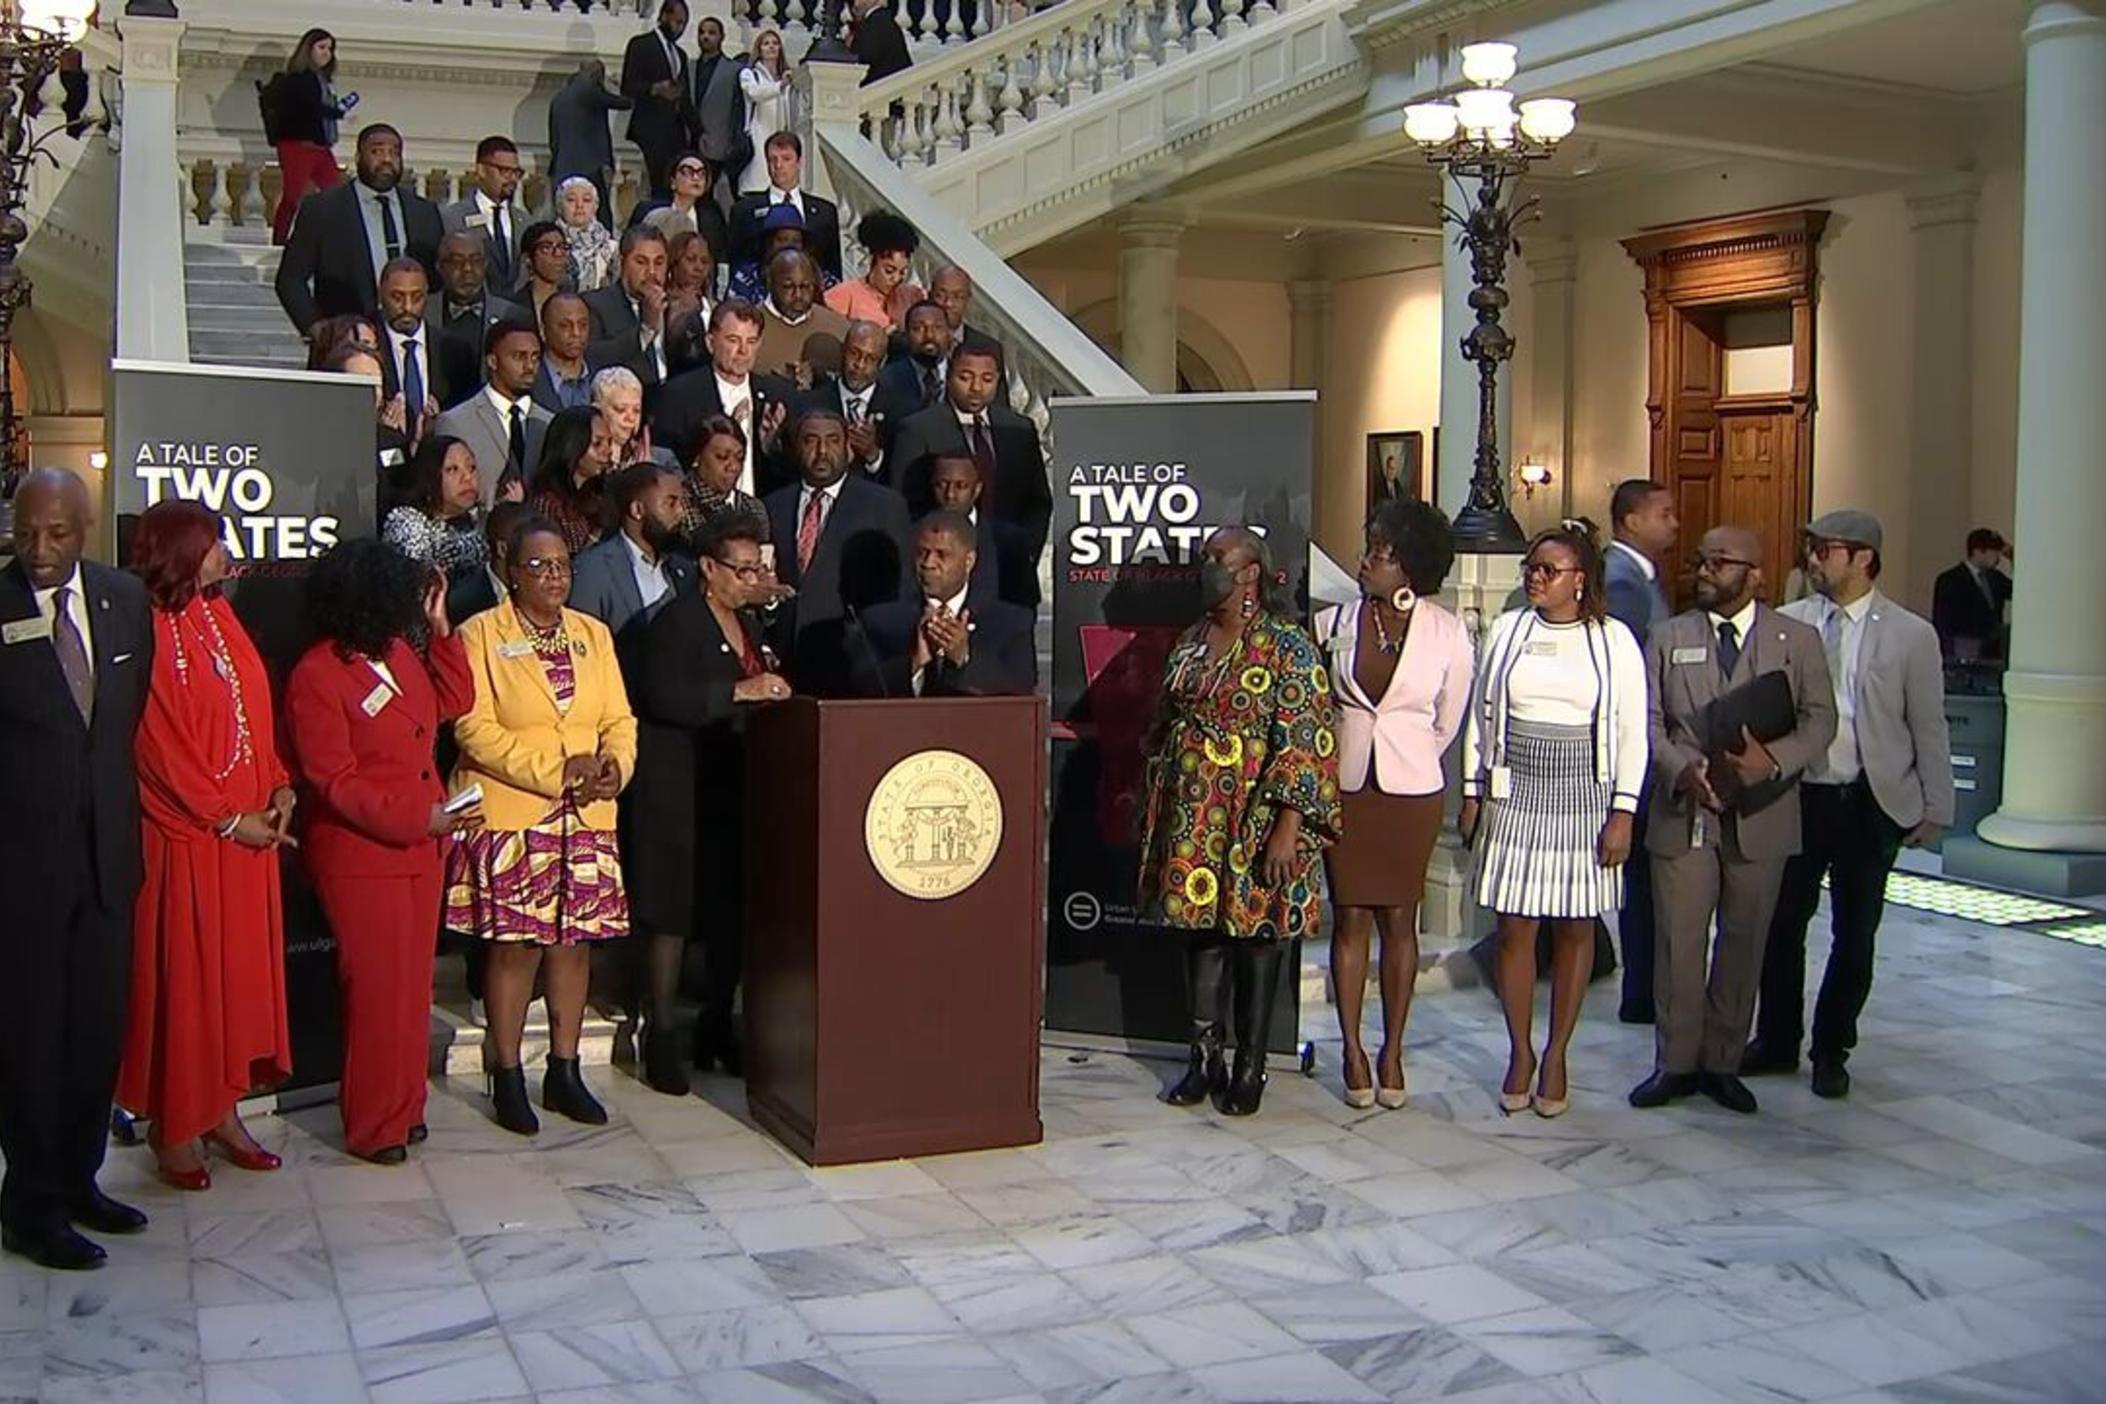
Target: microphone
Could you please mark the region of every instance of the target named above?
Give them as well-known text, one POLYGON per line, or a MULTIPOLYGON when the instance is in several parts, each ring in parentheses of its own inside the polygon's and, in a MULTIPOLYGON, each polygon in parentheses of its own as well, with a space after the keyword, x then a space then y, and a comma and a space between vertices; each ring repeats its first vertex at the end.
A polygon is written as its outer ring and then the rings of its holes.
POLYGON ((892 700, 888 676, 863 623, 855 605, 844 603, 846 617, 859 638, 880 690, 880 696, 886 700, 892 700))

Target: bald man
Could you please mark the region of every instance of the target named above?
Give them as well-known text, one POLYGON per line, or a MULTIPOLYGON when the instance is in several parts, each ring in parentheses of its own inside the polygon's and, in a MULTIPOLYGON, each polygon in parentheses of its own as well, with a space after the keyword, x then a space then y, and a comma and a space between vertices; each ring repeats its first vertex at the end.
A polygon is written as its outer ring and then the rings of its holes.
POLYGON ((1836 731, 1836 708, 1821 637, 1814 629, 1758 603, 1765 590, 1762 542, 1746 528, 1721 525, 1704 535, 1697 554, 1696 607, 1654 627, 1647 642, 1652 779, 1646 844, 1651 860, 1655 922, 1656 1071, 1629 1094, 1632 1106, 1650 1109, 1699 1091, 1735 1113, 1756 1112, 1756 1100, 1738 1076, 1762 969, 1764 948, 1787 859, 1801 850, 1799 777, 1827 753, 1836 731), (1715 732, 1709 711, 1715 702, 1767 673, 1784 674, 1796 709, 1793 729, 1767 744, 1743 732, 1730 747, 1715 732), (1718 934, 1705 953, 1714 913, 1718 934))
POLYGON ((124 1021, 134 902, 142 879, 139 794, 132 751, 151 673, 153 634, 146 594, 134 577, 81 559, 93 521, 87 489, 72 473, 47 468, 28 474, 14 496, 14 561, 0 574, 0 872, 8 877, 7 916, 0 928, 0 1150, 7 1164, 0 1190, 0 1246, 49 1268, 77 1270, 101 1266, 105 1251, 74 1228, 124 1235, 145 1229, 146 1216, 101 1194, 96 1182, 107 1140, 124 1021))

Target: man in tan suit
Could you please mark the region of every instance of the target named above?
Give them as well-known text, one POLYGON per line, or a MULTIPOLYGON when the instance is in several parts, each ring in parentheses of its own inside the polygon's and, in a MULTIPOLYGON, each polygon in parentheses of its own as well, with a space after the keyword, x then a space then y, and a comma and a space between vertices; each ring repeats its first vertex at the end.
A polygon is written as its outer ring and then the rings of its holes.
POLYGON ((1647 644, 1652 783, 1646 847, 1651 855, 1656 917, 1656 1069, 1628 1098, 1635 1108, 1658 1107, 1699 1090, 1731 1111, 1753 1113, 1757 1103, 1738 1075, 1760 977, 1764 948, 1786 860, 1802 846, 1798 776, 1827 752, 1836 731, 1835 705, 1821 638, 1816 631, 1757 602, 1764 586, 1762 543, 1746 528, 1720 526, 1705 534, 1698 552, 1695 591, 1698 606, 1655 627, 1647 644), (1737 751, 1713 736, 1708 710, 1721 697, 1772 671, 1786 675, 1796 714, 1794 730, 1766 745, 1743 730, 1737 751), (1706 938, 1715 912, 1718 930, 1706 972, 1706 938))

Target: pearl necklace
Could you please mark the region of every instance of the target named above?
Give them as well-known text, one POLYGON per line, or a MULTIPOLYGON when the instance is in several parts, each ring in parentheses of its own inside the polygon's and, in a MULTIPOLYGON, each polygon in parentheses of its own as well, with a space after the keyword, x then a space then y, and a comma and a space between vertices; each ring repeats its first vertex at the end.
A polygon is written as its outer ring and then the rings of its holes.
MULTIPOLYGON (((253 741, 241 683, 227 641, 208 602, 200 602, 199 615, 203 621, 202 632, 209 634, 208 646, 213 669, 228 689, 233 708, 235 728, 233 752, 226 766, 213 776, 215 782, 224 781, 245 762, 253 759, 253 741)), ((171 633, 174 649, 174 660, 180 682, 187 685, 189 680, 189 658, 183 642, 183 616, 179 613, 173 622, 171 633)))

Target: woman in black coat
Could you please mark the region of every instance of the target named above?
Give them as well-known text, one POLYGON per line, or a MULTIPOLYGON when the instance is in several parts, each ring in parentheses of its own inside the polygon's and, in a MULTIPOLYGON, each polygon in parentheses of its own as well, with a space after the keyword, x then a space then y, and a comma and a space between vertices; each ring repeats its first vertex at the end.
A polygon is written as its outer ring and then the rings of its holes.
POLYGON ((355 98, 339 99, 333 85, 336 68, 336 43, 330 32, 317 28, 304 33, 282 72, 264 91, 271 121, 271 137, 278 155, 283 185, 273 221, 273 244, 285 245, 298 207, 305 194, 333 188, 342 180, 334 151, 339 122, 355 98))
POLYGON ((762 551, 766 525, 751 517, 730 517, 709 524, 697 538, 703 589, 674 595, 646 627, 635 655, 637 678, 631 700, 639 722, 639 757, 625 815, 635 837, 624 850, 634 930, 646 938, 647 998, 642 1060, 645 1081, 657 1091, 683 1096, 690 1088, 671 1019, 686 942, 698 936, 705 944, 707 979, 694 1044, 696 1066, 705 1071, 718 1062, 734 1076, 743 1068, 731 1014, 743 957, 743 720, 746 707, 789 697, 791 691, 745 610, 766 590, 762 551))

